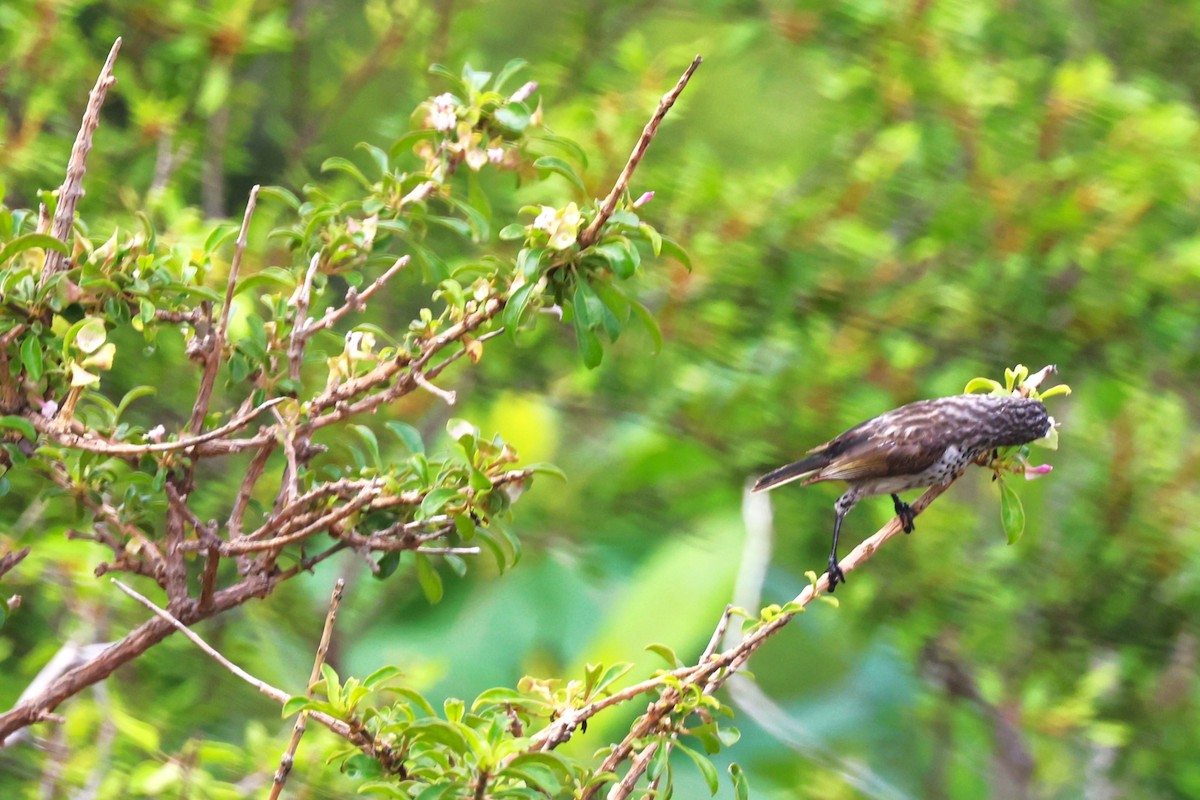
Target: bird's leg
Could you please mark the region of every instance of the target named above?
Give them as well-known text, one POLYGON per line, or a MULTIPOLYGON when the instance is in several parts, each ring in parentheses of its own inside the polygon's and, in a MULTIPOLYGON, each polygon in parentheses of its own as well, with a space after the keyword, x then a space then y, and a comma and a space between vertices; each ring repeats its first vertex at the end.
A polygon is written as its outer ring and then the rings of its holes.
POLYGON ((909 535, 914 529, 914 525, 915 515, 910 505, 900 499, 899 495, 894 493, 890 495, 894 502, 894 508, 897 515, 901 522, 904 533, 909 535))
POLYGON ((832 594, 839 582, 845 584, 846 580, 844 573, 840 567, 838 556, 838 543, 841 525, 845 516, 859 500, 860 490, 852 486, 838 500, 835 504, 835 522, 832 545, 827 573, 829 576, 828 589, 832 594))

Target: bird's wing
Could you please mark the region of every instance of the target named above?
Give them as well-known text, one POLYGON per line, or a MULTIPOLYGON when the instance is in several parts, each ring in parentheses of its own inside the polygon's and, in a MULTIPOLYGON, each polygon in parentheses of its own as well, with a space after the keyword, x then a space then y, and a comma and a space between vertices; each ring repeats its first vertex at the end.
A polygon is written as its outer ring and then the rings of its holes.
POLYGON ((830 444, 829 451, 836 451, 829 463, 810 477, 808 481, 825 480, 856 480, 918 473, 933 465, 941 455, 943 449, 912 436, 906 438, 895 435, 863 435, 849 436, 845 434, 830 444))

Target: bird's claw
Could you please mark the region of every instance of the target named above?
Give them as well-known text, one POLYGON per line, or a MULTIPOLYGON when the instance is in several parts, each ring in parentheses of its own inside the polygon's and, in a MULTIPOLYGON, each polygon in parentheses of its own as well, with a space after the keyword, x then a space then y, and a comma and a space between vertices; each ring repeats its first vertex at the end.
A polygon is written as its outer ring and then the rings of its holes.
POLYGON ((915 528, 915 513, 908 503, 901 501, 896 501, 895 506, 895 511, 902 525, 902 528, 905 534, 911 533, 915 528))
POLYGON ((846 580, 844 573, 835 557, 831 555, 827 572, 828 576, 828 592, 833 594, 839 582, 845 584, 846 580))

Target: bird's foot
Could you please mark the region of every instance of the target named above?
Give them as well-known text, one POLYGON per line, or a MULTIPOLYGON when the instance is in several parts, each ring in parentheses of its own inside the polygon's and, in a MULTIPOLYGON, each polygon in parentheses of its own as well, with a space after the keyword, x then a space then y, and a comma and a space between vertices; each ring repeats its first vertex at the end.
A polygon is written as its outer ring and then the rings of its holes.
POLYGON ((915 513, 909 504, 899 499, 898 496, 893 495, 895 512, 901 522, 904 533, 909 535, 915 528, 915 513))
POLYGON ((827 572, 828 576, 828 592, 833 593, 839 583, 846 583, 846 579, 843 571, 840 567, 837 558, 831 555, 827 572))

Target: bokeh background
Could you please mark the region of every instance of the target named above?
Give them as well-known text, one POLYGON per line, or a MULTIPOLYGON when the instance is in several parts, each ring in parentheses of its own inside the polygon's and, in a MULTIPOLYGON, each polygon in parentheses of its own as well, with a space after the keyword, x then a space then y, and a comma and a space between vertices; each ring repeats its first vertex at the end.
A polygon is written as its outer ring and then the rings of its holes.
MULTIPOLYGON (((493 347, 478 369, 453 374, 461 415, 514 443, 526 461, 554 461, 570 480, 540 480, 516 508, 524 559, 502 576, 482 563, 463 580, 446 573, 446 598, 430 607, 413 581, 376 582, 351 557, 201 628, 208 640, 255 675, 297 691, 307 676, 333 576, 351 581, 332 659, 344 675, 395 663, 428 695, 465 697, 525 675, 581 674, 586 661, 632 660, 652 670, 651 641, 699 654, 740 575, 763 603, 788 601, 824 563, 838 486, 790 487, 774 493, 774 534, 765 563, 741 519, 744 481, 865 418, 912 399, 959 392, 970 377, 1055 362, 1075 393, 1051 402, 1063 429, 1050 477, 1019 487, 1029 519, 1025 537, 1006 546, 995 488, 975 470, 920 518, 916 535, 888 545, 838 593, 840 608, 817 605, 754 657, 755 686, 736 690, 742 740, 732 751, 759 798, 1199 797, 1200 493, 1200 211, 1200 2, 865 0, 556 3, 387 0, 6 0, 0 7, 0 182, 8 207, 37 207, 37 191, 58 186, 88 90, 114 37, 125 37, 117 77, 91 159, 81 213, 100 240, 144 213, 181 237, 201 231, 209 218, 239 217, 250 184, 304 185, 333 154, 354 158, 360 140, 387 147, 422 99, 445 89, 426 67, 498 69, 511 58, 528 59, 550 130, 578 141, 592 157, 583 173, 590 195, 605 194, 655 103, 697 52, 706 59, 636 176, 631 190, 656 192, 643 214, 687 247, 693 269, 667 259, 646 265, 641 295, 663 325, 663 348, 631 330, 592 372, 581 368, 568 331, 543 325, 522 348, 493 347)), ((76 796, 236 796, 272 770, 291 723, 177 636, 66 708, 64 785, 76 796)), ((8 707, 64 640, 105 641, 139 623, 145 613, 90 572, 104 554, 62 537, 69 516, 16 476, 0 507, 0 541, 36 550, 3 587, 26 601, 0 634, 0 705, 8 707)), ((113 367, 114 387, 158 384, 147 420, 175 419, 194 383, 167 351, 113 367)), ((48 757, 25 744, 0 752, 0 796, 38 797, 48 757)), ((352 784, 304 754, 287 791, 296 797, 340 796, 352 784)), ((452 412, 429 396, 394 413, 434 437, 452 412)), ((887 520, 887 499, 863 502, 846 522, 851 545, 887 520)), ((372 321, 401 326, 429 292, 411 282, 372 321)), ((578 745, 586 750, 620 737, 634 711, 597 719, 578 745)), ((680 768, 680 797, 707 796, 701 780, 680 768)), ((535 199, 509 183, 499 213, 535 199)))

